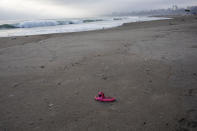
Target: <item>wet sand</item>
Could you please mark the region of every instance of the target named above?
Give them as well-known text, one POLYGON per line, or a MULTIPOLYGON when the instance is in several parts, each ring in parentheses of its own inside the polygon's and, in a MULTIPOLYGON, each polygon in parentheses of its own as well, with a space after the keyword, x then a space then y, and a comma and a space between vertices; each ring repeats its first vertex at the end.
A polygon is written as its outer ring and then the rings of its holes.
POLYGON ((78 33, 58 34, 4 38, 0 38, 0 131, 102 131, 192 131, 197 130, 197 16, 186 16, 182 17, 177 17, 171 20, 163 20, 148 22, 130 23, 120 27, 106 30, 83 32, 78 33), (94 98, 98 91, 103 91, 105 95, 115 97, 118 101, 111 103, 103 103, 95 101, 94 98))

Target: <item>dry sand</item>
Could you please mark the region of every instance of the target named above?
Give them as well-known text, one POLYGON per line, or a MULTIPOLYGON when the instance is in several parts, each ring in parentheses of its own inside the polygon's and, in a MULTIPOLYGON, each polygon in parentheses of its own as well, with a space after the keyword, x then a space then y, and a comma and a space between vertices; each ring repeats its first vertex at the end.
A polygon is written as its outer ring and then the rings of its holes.
POLYGON ((33 36, 4 38, 0 38, 0 131, 192 131, 197 130, 197 16, 187 16, 183 17, 177 17, 172 20, 167 20, 148 22, 131 23, 117 28, 106 30, 75 33, 33 36), (94 98, 98 91, 103 91, 106 95, 115 97, 117 101, 113 103, 103 103, 95 101, 94 98))

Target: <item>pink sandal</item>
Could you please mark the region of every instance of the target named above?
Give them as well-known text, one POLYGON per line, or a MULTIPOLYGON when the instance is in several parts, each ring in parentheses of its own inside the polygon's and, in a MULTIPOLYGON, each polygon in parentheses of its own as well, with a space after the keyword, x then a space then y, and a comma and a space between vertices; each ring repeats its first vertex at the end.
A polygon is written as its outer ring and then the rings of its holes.
POLYGON ((95 96, 95 100, 103 102, 111 102, 115 101, 115 98, 111 97, 105 97, 103 92, 99 92, 98 95, 99 96, 95 96))

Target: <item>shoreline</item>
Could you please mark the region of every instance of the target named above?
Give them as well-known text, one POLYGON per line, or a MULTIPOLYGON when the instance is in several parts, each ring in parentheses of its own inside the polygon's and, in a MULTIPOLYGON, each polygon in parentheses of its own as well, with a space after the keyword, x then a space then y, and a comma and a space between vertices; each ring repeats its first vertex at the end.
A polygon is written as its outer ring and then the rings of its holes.
POLYGON ((39 36, 44 36, 59 35, 63 35, 68 34, 79 33, 90 32, 101 31, 106 30, 110 30, 116 28, 120 28, 120 27, 132 24, 135 24, 133 25, 142 23, 147 22, 147 23, 152 22, 163 21, 175 19, 179 18, 177 19, 188 17, 195 17, 195 15, 186 16, 184 15, 182 16, 181 14, 180 16, 178 15, 176 16, 149 16, 152 17, 157 17, 166 18, 170 18, 172 19, 157 20, 147 21, 143 21, 135 22, 125 23, 120 26, 110 28, 104 29, 92 30, 88 31, 72 32, 57 33, 43 34, 28 35, 20 36, 16 36, 0 37, 1 38, 17 38, 24 37, 39 36))
MULTIPOLYGON (((74 32, 70 32, 56 33, 42 34, 29 35, 19 36, 12 36, 0 37, 1 38, 8 38, 23 37, 27 37, 36 36, 40 36, 55 35, 68 34, 77 33, 90 32, 94 31, 92 32, 97 31, 108 30, 121 27, 124 26, 126 25, 124 24, 131 24, 135 23, 148 22, 158 21, 169 20, 167 19, 160 19, 162 20, 157 20, 143 21, 131 22, 127 23, 123 23, 122 25, 114 27, 107 28, 101 29, 90 30, 84 31, 74 32)), ((166 16, 167 17, 164 16, 160 17, 163 18, 169 18, 166 16)), ((168 17, 171 19, 176 18, 174 17, 168 17)), ((148 16, 151 17, 155 17, 153 16, 148 16)), ((179 17, 181 16, 176 16, 179 17)))
POLYGON ((132 26, 133 24, 133 29, 137 28, 141 28, 137 25, 140 25, 144 23, 145 22, 145 25, 149 23, 156 22, 168 21, 171 19, 166 19, 168 20, 155 20, 151 21, 136 22, 126 23, 120 26, 112 28, 107 29, 93 30, 89 31, 73 32, 57 33, 47 34, 35 35, 19 36, 2 37, 0 37, 0 48, 4 47, 13 46, 19 44, 18 42, 22 41, 22 44, 32 42, 36 42, 46 39, 53 37, 59 37, 65 35, 83 34, 88 33, 95 33, 99 32, 97 33, 104 31, 109 31, 113 30, 112 31, 121 28, 119 29, 126 27, 130 25, 132 26), (10 42, 7 42, 12 44, 4 45, 6 43, 3 41, 7 41, 7 40, 10 42), (14 42, 16 43, 12 43, 12 40, 15 40, 14 42), (14 39, 17 39, 17 42, 16 40, 14 39), (2 44, 3 42, 4 44, 2 44))
MULTIPOLYGON (((161 17, 171 18, 173 19, 168 19, 164 20, 158 20, 148 21, 136 22, 126 23, 120 26, 107 29, 103 29, 87 31, 75 32, 56 33, 48 34, 34 35, 18 36, 2 37, 0 37, 0 38, 3 42, 0 41, 2 44, 5 40, 9 39, 13 40, 18 39, 22 40, 24 43, 29 42, 35 42, 46 39, 52 37, 57 37, 65 35, 71 35, 75 34, 75 33, 80 35, 82 32, 82 34, 87 33, 94 33, 98 32, 114 30, 119 29, 123 29, 128 27, 129 26, 131 27, 132 25, 132 29, 141 28, 147 28, 153 26, 152 24, 156 23, 160 23, 161 24, 157 26, 166 26, 168 25, 167 22, 171 22, 174 19, 178 19, 176 20, 181 21, 185 18, 193 19, 192 18, 196 16, 194 15, 190 15, 192 16, 163 16, 161 17), (34 41, 31 40, 34 39, 34 41)), ((5 46, 1 44, 0 47, 1 49, 1 46, 5 46)))
MULTIPOLYGON (((159 17, 139 16, 127 16, 129 17, 124 16, 127 18, 122 17, 119 21, 114 20, 115 18, 116 17, 109 18, 112 20, 110 20, 103 18, 103 20, 102 21, 97 23, 93 22, 87 22, 89 23, 83 22, 86 20, 80 20, 80 19, 72 24, 68 24, 62 25, 60 21, 56 20, 50 22, 51 24, 54 22, 56 22, 56 26, 39 26, 39 24, 41 24, 45 24, 43 23, 48 21, 42 21, 39 23, 39 19, 38 21, 29 21, 13 24, 6 24, 0 25, 0 26, 5 27, 5 30, 0 31, 0 35, 3 33, 2 36, 1 37, 7 38, 8 37, 28 36, 46 35, 51 34, 71 33, 80 32, 92 31, 109 29, 118 27, 124 24, 125 23, 132 23, 138 21, 152 21, 156 20, 169 19, 164 17, 157 18, 159 17), (6 28, 6 27, 10 27, 8 26, 13 27, 13 32, 11 28, 6 30, 6 28), (2 32, 5 31, 7 33, 4 33, 2 32), (38 24, 37 26, 34 24, 38 24), (26 29, 22 28, 25 27, 26 29), (19 32, 19 33, 16 32, 20 31, 19 32), (39 33, 40 31, 40 35, 39 33)), ((69 21, 63 21, 66 22, 70 22, 74 21, 72 19, 69 21)))

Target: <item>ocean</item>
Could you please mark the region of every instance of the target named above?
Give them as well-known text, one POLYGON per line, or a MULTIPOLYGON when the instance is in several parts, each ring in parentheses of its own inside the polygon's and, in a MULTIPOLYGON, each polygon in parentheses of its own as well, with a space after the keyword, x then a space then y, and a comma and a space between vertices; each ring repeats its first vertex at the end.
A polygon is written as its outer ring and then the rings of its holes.
POLYGON ((170 19, 168 18, 161 17, 135 16, 125 16, 123 17, 107 17, 87 18, 83 18, 63 19, 48 19, 28 20, 7 20, 1 21, 0 19, 0 37, 4 37, 23 36, 36 35, 45 34, 60 33, 73 32, 77 32, 95 30, 107 29, 117 27, 122 25, 125 23, 137 22, 142 21, 151 21, 155 20, 170 19))

